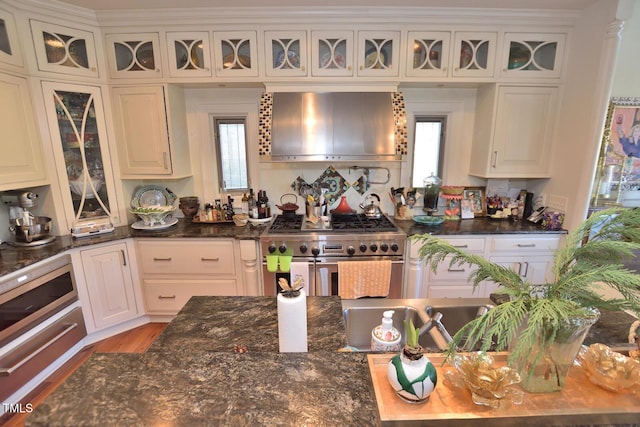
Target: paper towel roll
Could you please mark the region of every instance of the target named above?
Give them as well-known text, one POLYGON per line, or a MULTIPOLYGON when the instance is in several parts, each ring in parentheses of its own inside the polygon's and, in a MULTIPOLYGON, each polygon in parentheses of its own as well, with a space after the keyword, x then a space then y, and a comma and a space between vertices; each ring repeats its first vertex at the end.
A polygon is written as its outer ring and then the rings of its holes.
POLYGON ((279 352, 308 352, 307 335, 307 314, 306 293, 302 289, 297 297, 287 297, 280 293, 277 296, 278 329, 279 341, 279 352))

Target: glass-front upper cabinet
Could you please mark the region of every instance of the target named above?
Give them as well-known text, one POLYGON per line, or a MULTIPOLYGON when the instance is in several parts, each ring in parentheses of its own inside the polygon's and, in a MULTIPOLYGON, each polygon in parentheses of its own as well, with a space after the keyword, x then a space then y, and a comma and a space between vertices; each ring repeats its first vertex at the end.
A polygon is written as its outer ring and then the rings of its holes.
POLYGON ((353 76, 353 65, 354 57, 353 53, 354 39, 353 31, 312 31, 311 35, 312 75, 317 76, 353 76))
POLYGON ((14 18, 12 14, 4 10, 0 9, 0 62, 22 67, 21 66, 23 65, 14 18))
POLYGON ((171 77, 209 77, 212 75, 211 70, 211 62, 209 32, 204 31, 202 32, 170 32, 166 33, 169 64, 169 73, 171 77))
POLYGON ((502 76, 517 77, 546 78, 560 78, 562 69, 562 61, 565 45, 565 34, 541 34, 519 33, 505 33, 502 63, 502 76))
POLYGON ((220 77, 235 77, 258 76, 258 70, 256 32, 252 31, 226 31, 224 32, 214 32, 214 58, 216 66, 216 75, 220 77))
POLYGON ((359 31, 358 36, 358 76, 385 76, 389 77, 398 76, 400 32, 396 31, 359 31))
POLYGON ((133 34, 106 34, 107 48, 107 54, 111 76, 114 78, 157 78, 162 77, 160 58, 159 39, 158 33, 137 33, 133 34))
POLYGON ((493 32, 456 32, 454 38, 454 51, 452 77, 493 77, 494 75, 496 46, 497 42, 497 33, 493 32))
POLYGON ((408 31, 407 56, 407 76, 414 76, 446 77, 448 73, 450 34, 449 32, 416 32, 408 31))
POLYGON ((50 130, 54 144, 54 156, 61 188, 68 188, 61 193, 65 204, 68 229, 85 221, 93 221, 99 218, 110 218, 114 224, 118 224, 117 209, 111 163, 106 137, 103 106, 99 88, 43 82, 43 87, 50 130))
POLYGON ((31 20, 30 22, 36 56, 39 70, 57 73, 91 77, 95 77, 99 75, 95 50, 94 36, 92 32, 31 20))
POLYGON ((265 31, 264 35, 265 39, 266 71, 266 76, 307 76, 307 35, 306 31, 265 31))

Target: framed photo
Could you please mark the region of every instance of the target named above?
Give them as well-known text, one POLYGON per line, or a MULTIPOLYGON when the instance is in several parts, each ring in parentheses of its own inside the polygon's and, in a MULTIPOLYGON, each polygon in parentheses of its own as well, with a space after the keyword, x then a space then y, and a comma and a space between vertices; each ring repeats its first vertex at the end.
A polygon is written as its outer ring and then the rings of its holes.
POLYGON ((475 218, 476 217, 482 217, 487 215, 486 202, 485 195, 486 187, 466 187, 463 191, 463 204, 470 206, 475 218))
POLYGON ((623 192, 627 190, 636 190, 640 188, 640 98, 620 97, 615 97, 610 99, 598 163, 597 181, 594 187, 596 199, 596 204, 600 201, 612 201, 619 202, 623 192))

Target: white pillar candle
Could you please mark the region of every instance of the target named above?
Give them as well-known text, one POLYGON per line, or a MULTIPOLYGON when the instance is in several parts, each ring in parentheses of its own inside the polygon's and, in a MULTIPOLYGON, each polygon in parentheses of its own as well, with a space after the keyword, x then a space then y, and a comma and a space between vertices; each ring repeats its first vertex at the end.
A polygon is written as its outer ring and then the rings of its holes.
POLYGON ((307 315, 306 292, 302 289, 297 297, 288 297, 281 293, 277 295, 278 330, 279 340, 279 352, 308 352, 307 333, 307 315))

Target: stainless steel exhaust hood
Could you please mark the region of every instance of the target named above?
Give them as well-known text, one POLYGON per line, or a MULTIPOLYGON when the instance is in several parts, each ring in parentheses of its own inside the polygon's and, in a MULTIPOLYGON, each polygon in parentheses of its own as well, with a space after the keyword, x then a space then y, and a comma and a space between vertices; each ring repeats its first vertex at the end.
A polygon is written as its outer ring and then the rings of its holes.
POLYGON ((273 93, 271 132, 271 159, 277 161, 312 161, 397 160, 395 137, 395 124, 392 93, 375 92, 292 93, 291 92, 273 93))

